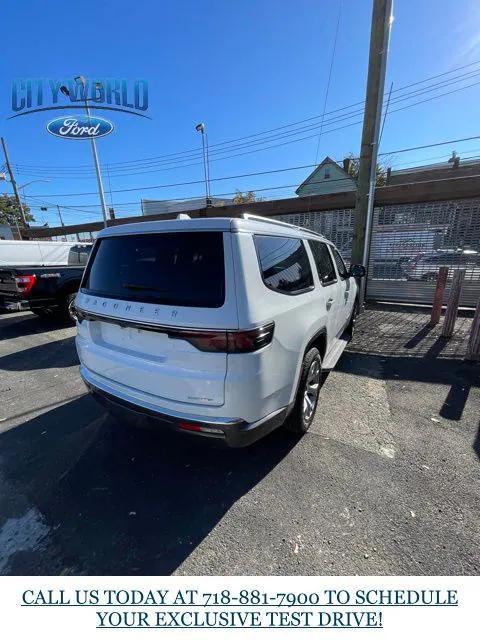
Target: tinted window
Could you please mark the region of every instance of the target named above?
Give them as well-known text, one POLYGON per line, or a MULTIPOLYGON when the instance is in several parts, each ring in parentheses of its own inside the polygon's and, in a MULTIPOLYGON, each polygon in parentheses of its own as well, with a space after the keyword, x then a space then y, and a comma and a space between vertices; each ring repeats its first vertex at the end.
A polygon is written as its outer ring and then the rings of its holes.
POLYGON ((347 278, 348 276, 348 270, 345 265, 343 259, 339 253, 338 250, 332 247, 333 256, 336 264, 339 275, 343 278, 347 278))
POLYGON ((91 246, 80 245, 76 245, 70 248, 68 256, 68 265, 86 265, 88 260, 88 256, 91 250, 91 246))
POLYGON ((93 258, 87 270, 82 287, 90 293, 120 299, 182 306, 201 307, 221 307, 225 297, 225 286, 223 236, 218 232, 180 232, 111 237, 99 240, 95 246, 93 258))
POLYGON ((257 251, 260 269, 264 283, 270 288, 281 293, 292 294, 300 292, 313 287, 313 278, 306 250, 301 240, 292 238, 255 235, 254 240, 257 251))
POLYGON ((336 275, 333 263, 327 245, 321 241, 309 240, 309 244, 312 251, 320 280, 323 285, 326 285, 336 281, 336 275))

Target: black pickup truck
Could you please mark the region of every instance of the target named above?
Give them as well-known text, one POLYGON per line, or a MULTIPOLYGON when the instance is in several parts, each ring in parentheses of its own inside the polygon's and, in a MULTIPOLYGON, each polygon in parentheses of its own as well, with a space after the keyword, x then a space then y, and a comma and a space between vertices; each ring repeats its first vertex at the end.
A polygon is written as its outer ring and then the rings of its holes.
POLYGON ((12 266, 0 267, 0 309, 7 310, 17 310, 28 309, 40 317, 53 319, 67 322, 74 322, 73 303, 78 290, 88 257, 90 247, 80 245, 71 249, 68 258, 68 265, 35 267, 21 266, 12 266))

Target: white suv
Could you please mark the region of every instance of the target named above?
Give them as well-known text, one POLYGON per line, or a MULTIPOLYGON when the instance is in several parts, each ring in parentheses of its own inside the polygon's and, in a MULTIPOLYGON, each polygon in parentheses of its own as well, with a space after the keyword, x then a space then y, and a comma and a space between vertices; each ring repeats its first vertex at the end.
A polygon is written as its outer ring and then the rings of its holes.
POLYGON ((332 369, 352 334, 358 307, 356 278, 366 273, 360 264, 348 271, 337 249, 326 238, 306 229, 245 213, 243 218, 207 218, 160 221, 110 227, 100 233, 91 254, 75 304, 78 330, 76 341, 82 378, 94 395, 114 413, 128 415, 140 423, 154 421, 177 430, 222 441, 230 446, 246 446, 284 423, 292 430, 304 434, 312 423, 318 399, 322 370, 332 369))

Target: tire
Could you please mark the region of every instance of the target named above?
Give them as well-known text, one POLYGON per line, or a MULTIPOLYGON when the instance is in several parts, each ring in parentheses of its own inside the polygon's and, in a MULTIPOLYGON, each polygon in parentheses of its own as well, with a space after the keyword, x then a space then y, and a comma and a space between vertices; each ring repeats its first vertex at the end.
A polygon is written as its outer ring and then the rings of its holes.
POLYGON ((356 324, 356 320, 358 316, 359 310, 359 304, 358 299, 356 299, 354 305, 352 312, 351 318, 347 328, 348 338, 349 343, 352 339, 353 339, 355 331, 356 324))
POLYGON ((76 320, 73 310, 73 305, 76 297, 76 293, 71 293, 66 296, 61 302, 57 308, 53 312, 53 318, 63 323, 68 324, 75 324, 76 320))
POLYGON ((54 316, 54 309, 53 309, 49 307, 44 307, 46 308, 32 308, 31 311, 38 317, 45 320, 51 320, 54 316))
POLYGON ((301 434, 305 434, 312 424, 318 402, 318 398, 321 385, 322 367, 321 357, 318 349, 313 347, 305 354, 302 365, 299 384, 294 406, 285 424, 285 428, 294 433, 301 434))

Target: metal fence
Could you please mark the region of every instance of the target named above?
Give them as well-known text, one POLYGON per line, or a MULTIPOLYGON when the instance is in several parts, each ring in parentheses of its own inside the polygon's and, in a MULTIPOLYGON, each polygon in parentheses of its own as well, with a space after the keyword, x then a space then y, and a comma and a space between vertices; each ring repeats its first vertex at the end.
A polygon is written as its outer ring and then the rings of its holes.
MULTIPOLYGON (((451 200, 438 202, 382 206, 375 209, 373 222, 367 285, 367 299, 385 301, 432 304, 436 275, 440 266, 448 266, 449 272, 445 300, 447 300, 454 270, 463 268, 466 272, 460 303, 465 306, 475 306, 480 296, 480 199, 451 200)), ((354 211, 350 209, 282 215, 279 219, 318 231, 334 242, 346 261, 350 261, 354 222, 354 211)))

